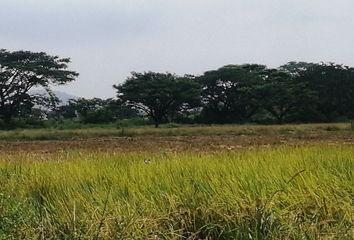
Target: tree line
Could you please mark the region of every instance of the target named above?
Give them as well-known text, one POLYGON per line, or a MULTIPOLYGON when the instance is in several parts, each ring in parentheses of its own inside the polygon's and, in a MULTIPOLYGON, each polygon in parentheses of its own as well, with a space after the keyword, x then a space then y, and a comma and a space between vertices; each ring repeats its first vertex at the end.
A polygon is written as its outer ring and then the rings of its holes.
POLYGON ((321 63, 291 62, 276 68, 270 68, 264 65, 256 64, 227 65, 215 70, 210 70, 199 76, 189 75, 180 76, 172 73, 144 72, 134 72, 122 83, 113 86, 117 94, 115 98, 103 99, 96 98, 90 99, 80 98, 71 100, 65 105, 60 105, 58 99, 50 88, 55 85, 62 85, 72 81, 78 76, 77 72, 68 70, 69 58, 61 58, 43 53, 36 53, 28 51, 9 51, 2 49, 0 53, 0 119, 6 126, 19 119, 52 119, 56 120, 69 119, 74 119, 83 123, 108 123, 123 119, 141 118, 150 120, 157 128, 160 124, 169 122, 186 123, 249 123, 326 122, 343 121, 354 118, 354 68, 336 63, 321 63), (35 94, 30 90, 42 87, 47 94, 35 94))

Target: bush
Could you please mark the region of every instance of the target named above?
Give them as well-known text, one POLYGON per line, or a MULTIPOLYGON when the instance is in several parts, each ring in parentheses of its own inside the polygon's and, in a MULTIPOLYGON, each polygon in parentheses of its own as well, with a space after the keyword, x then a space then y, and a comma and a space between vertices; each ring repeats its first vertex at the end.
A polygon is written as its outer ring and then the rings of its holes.
POLYGON ((28 119, 13 119, 10 123, 6 123, 2 120, 0 120, 0 129, 7 130, 9 130, 19 128, 41 128, 45 127, 45 124, 43 120, 31 118, 26 118, 28 119))
POLYGON ((142 126, 146 125, 151 124, 151 122, 144 118, 138 117, 136 118, 125 119, 119 120, 116 123, 117 130, 118 129, 119 129, 127 127, 142 126))

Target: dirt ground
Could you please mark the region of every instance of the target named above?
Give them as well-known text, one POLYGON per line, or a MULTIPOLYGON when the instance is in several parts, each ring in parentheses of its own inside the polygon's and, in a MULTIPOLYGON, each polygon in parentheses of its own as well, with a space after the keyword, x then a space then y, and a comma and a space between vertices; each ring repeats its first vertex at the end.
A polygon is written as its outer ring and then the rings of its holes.
POLYGON ((354 144, 354 138, 350 135, 328 135, 324 136, 318 135, 310 136, 198 136, 192 137, 188 136, 172 137, 130 137, 110 138, 88 139, 78 140, 56 141, 0 141, 0 154, 13 154, 30 152, 33 153, 51 153, 75 150, 83 151, 106 152, 155 152, 164 151, 171 152, 194 151, 218 151, 222 150, 233 151, 244 148, 263 147, 269 147, 277 145, 300 145, 321 143, 332 144, 354 144))

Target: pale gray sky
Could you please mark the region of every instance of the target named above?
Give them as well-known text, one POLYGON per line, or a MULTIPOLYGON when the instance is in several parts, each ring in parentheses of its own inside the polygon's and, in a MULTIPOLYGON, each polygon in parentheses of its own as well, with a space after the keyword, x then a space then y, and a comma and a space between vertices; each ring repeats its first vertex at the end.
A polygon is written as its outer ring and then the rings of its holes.
POLYGON ((0 0, 0 48, 11 50, 20 50, 43 51, 63 57, 72 57, 71 69, 78 71, 81 75, 76 82, 59 89, 72 94, 85 97, 113 97, 115 93, 111 85, 123 82, 131 71, 168 71, 180 74, 200 74, 206 70, 214 69, 227 64, 260 63, 272 66, 277 66, 292 60, 299 61, 332 61, 354 66, 354 0, 178 0, 0 0))

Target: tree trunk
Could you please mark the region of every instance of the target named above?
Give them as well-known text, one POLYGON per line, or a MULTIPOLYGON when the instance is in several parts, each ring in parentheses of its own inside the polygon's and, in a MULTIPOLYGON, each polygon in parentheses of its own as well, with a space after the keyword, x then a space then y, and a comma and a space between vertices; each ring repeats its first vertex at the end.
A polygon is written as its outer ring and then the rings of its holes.
POLYGON ((160 122, 158 117, 154 116, 152 116, 152 118, 154 122, 155 128, 158 128, 159 126, 159 122, 160 122))
POLYGON ((282 123, 283 125, 284 115, 283 114, 279 114, 277 117, 277 123, 281 125, 282 123))

